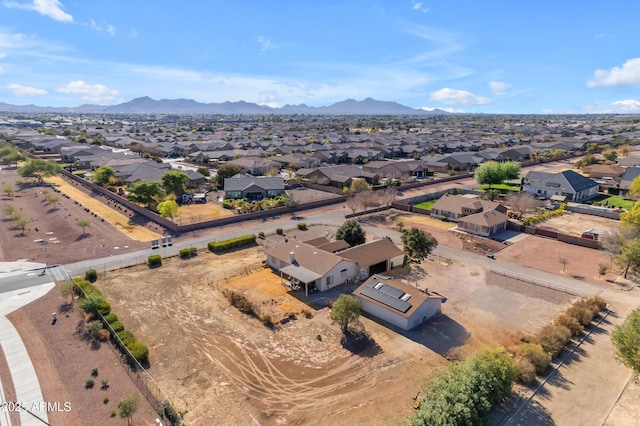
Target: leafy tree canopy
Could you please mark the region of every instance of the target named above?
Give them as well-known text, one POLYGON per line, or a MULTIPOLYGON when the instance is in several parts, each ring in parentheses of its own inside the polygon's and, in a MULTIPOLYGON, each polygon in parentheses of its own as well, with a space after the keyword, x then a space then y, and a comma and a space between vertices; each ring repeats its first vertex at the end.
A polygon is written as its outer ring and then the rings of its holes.
POLYGON ((204 176, 209 177, 210 175, 210 171, 208 168, 204 167, 199 167, 196 171, 204 176))
POLYGON ((611 337, 616 350, 615 355, 618 360, 626 366, 633 370, 636 375, 640 375, 640 309, 635 309, 626 319, 623 324, 616 326, 611 337))
POLYGON ((132 184, 128 187, 128 193, 127 198, 131 201, 145 205, 147 207, 154 205, 167 195, 159 182, 140 181, 132 184))
POLYGON ((475 178, 479 185, 490 185, 488 186, 499 184, 507 180, 511 180, 519 178, 521 169, 519 164, 514 162, 503 162, 489 161, 484 163, 477 168, 475 172, 475 178))
POLYGON ((187 185, 189 178, 187 174, 181 171, 169 171, 164 173, 161 180, 163 187, 167 193, 171 193, 176 195, 180 194, 186 190, 187 185))
POLYGON ((240 168, 231 164, 224 164, 218 168, 217 172, 216 181, 219 187, 222 187, 224 184, 224 179, 231 177, 241 172, 240 168))
POLYGON ((110 166, 102 166, 97 168, 94 172, 91 177, 92 182, 98 185, 103 186, 109 183, 111 179, 116 176, 116 171, 110 166))
POLYGON ((340 326, 341 330, 345 333, 349 330, 350 326, 357 323, 360 315, 361 304, 359 300, 350 295, 341 294, 338 298, 332 305, 329 317, 332 322, 340 326))
POLYGON ((422 262, 438 244, 437 240, 430 234, 416 227, 412 227, 412 228, 404 232, 401 237, 403 245, 403 250, 406 257, 406 262, 410 264, 418 264, 422 262))
POLYGON ((359 245, 365 243, 366 239, 366 235, 360 224, 355 220, 348 220, 337 230, 336 235, 336 240, 344 240, 351 246, 359 245))
POLYGON ((165 200, 167 201, 160 202, 157 207, 158 211, 162 217, 173 219, 175 217, 179 216, 179 206, 175 200, 165 200))
POLYGON ((48 160, 34 159, 30 159, 28 162, 18 169, 18 173, 23 177, 32 177, 36 179, 38 183, 42 183, 45 177, 55 176, 59 173, 60 167, 57 163, 48 160))

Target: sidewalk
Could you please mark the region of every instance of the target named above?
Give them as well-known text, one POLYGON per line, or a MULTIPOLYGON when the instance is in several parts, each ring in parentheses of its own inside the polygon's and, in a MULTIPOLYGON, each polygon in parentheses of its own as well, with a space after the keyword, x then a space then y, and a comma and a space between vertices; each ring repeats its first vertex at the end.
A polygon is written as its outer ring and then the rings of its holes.
MULTIPOLYGON (((6 316, 12 312, 44 295, 54 287, 55 283, 48 283, 3 293, 0 302, 0 344, 4 353, 14 385, 16 397, 16 402, 23 404, 30 410, 33 404, 41 404, 44 400, 38 378, 26 348, 23 343, 21 337, 6 316)), ((24 426, 40 426, 44 423, 25 411, 20 410, 20 424, 24 426)), ((48 422, 46 411, 32 411, 44 421, 48 422)), ((0 416, 0 425, 11 425, 8 416, 0 416)), ((0 396, 4 397, 4 393, 1 388, 2 384, 0 382, 0 396)))

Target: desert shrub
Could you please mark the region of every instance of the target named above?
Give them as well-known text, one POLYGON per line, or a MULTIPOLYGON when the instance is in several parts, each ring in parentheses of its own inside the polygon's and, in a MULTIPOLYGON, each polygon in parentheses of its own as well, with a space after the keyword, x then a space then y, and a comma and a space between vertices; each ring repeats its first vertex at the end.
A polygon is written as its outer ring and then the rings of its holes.
POLYGON ((90 269, 85 272, 85 280, 86 280, 92 283, 96 281, 97 279, 97 271, 94 269, 90 269))
POLYGON ((97 377, 99 374, 99 367, 97 366, 93 366, 91 370, 91 376, 93 377, 97 377))
POLYGON ((262 316, 261 317, 260 319, 263 324, 268 327, 272 327, 274 324, 273 320, 271 316, 267 314, 266 314, 262 316))
POLYGON ((85 381, 85 387, 86 389, 90 389, 94 387, 95 382, 94 379, 90 378, 87 378, 85 381))
POLYGON ((577 303, 567 309, 566 314, 567 315, 574 318, 584 327, 588 326, 591 322, 594 316, 594 314, 589 307, 582 303, 577 303))
POLYGON ((232 306, 236 307, 237 309, 246 314, 255 315, 256 311, 255 305, 248 300, 244 295, 231 290, 226 290, 222 293, 228 300, 232 306))
POLYGON ((520 345, 517 352, 517 357, 528 360, 534 366, 536 374, 543 374, 549 366, 551 362, 551 354, 547 352, 539 344, 525 343, 520 345))
POLYGON ((265 233, 263 231, 259 231, 261 232, 258 232, 258 236, 260 239, 264 239, 265 237, 265 233))
POLYGON ((232 209, 234 205, 234 204, 233 200, 228 199, 224 199, 222 203, 223 208, 228 209, 232 209))
POLYGON ((110 325, 114 332, 117 333, 124 330, 125 328, 122 322, 118 321, 116 321, 110 324, 110 325))
POLYGON ((198 251, 196 247, 191 247, 189 248, 191 256, 197 256, 197 251, 198 251))
POLYGON ((131 344, 136 341, 135 337, 134 336, 130 331, 126 330, 122 330, 122 331, 116 333, 116 336, 121 340, 118 342, 118 346, 122 349, 122 345, 127 346, 131 344))
POLYGON ((441 425, 484 424, 491 408, 505 399, 511 392, 512 385, 518 373, 517 366, 509 354, 502 347, 497 349, 485 351, 462 363, 453 364, 436 376, 434 380, 426 390, 420 407, 415 416, 409 420, 409 425, 441 425))
POLYGON ((127 345, 127 348, 136 361, 140 363, 148 363, 148 353, 149 351, 147 346, 142 343, 136 341, 127 345))
POLYGON ((104 405, 108 404, 110 400, 108 396, 105 396, 103 399, 103 404, 106 404, 104 405))
POLYGON ((298 223, 297 226, 299 230, 307 230, 307 226, 306 223, 298 223))
POLYGON ((517 369, 516 381, 522 384, 527 385, 531 383, 535 380, 536 376, 536 371, 535 367, 529 359, 525 358, 516 358, 515 361, 517 369))
POLYGON ((162 259, 160 255, 158 254, 153 254, 155 255, 151 255, 148 257, 148 261, 147 263, 149 267, 160 266, 162 263, 162 259))
POLYGON ((117 321, 118 321, 118 319, 117 315, 113 313, 109 313, 109 314, 104 316, 104 320, 109 324, 111 324, 117 321))
POLYGON ((103 390, 107 390, 109 387, 109 380, 108 378, 105 378, 101 379, 101 389, 103 390))
POLYGON ((87 294, 86 297, 80 299, 78 303, 81 308, 86 312, 90 314, 96 315, 98 312, 104 316, 110 313, 110 305, 100 293, 96 291, 87 294))
POLYGON ((256 235, 253 234, 240 237, 234 238, 228 240, 220 241, 208 242, 208 248, 209 250, 215 253, 249 245, 254 244, 256 239, 256 235))
POLYGON ((563 314, 555 320, 556 324, 567 327, 569 329, 573 336, 578 336, 584 331, 584 327, 582 325, 577 319, 572 316, 565 314, 563 314))
POLYGON ((560 354, 564 347, 571 339, 571 331, 565 326, 554 324, 544 326, 537 336, 537 343, 539 343, 545 351, 550 353, 554 357, 560 354))
POLYGON ((179 254, 182 259, 191 257, 191 253, 189 248, 183 248, 185 249, 180 249, 179 254))
POLYGON ((283 229, 281 228, 277 228, 276 231, 277 234, 279 235, 283 235, 283 229))
POLYGON ((606 309, 607 303, 606 301, 599 296, 595 295, 585 300, 589 303, 597 307, 599 311, 602 311, 606 309))

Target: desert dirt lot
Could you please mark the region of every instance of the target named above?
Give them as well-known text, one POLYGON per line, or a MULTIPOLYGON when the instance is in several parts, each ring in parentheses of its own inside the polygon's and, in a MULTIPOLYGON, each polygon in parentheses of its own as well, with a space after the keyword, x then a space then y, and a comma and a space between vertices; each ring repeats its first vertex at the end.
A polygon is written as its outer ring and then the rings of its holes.
MULTIPOLYGON (((462 358, 482 348, 503 344, 535 330, 567 306, 570 298, 564 294, 497 276, 488 276, 476 266, 459 263, 443 265, 435 261, 425 263, 425 270, 418 278, 418 285, 439 291, 450 299, 443 307, 444 313, 416 331, 399 333, 367 318, 362 321, 376 344, 359 354, 353 354, 340 345, 341 332, 327 319, 327 309, 312 310, 312 319, 302 315, 301 296, 292 297, 277 276, 259 266, 265 255, 260 247, 222 255, 205 252, 190 260, 166 259, 162 267, 152 270, 141 267, 110 273, 96 282, 111 302, 113 309, 138 338, 151 347, 151 373, 178 409, 186 411, 185 421, 194 424, 247 424, 254 418, 262 424, 397 424, 412 414, 412 400, 433 370, 450 359, 462 358), (232 288, 247 295, 255 304, 281 318, 295 312, 295 318, 273 328, 266 327, 257 319, 240 313, 221 295, 224 288, 232 288), (470 277, 460 283, 460 276, 470 277), (521 315, 523 309, 532 315, 521 315)), ((406 278, 404 271, 394 271, 400 279, 406 278)))
POLYGON ((561 215, 550 218, 536 225, 538 227, 575 236, 581 236, 583 232, 591 229, 595 229, 607 232, 614 231, 618 228, 619 221, 602 217, 572 212, 566 212, 561 215))
POLYGON ((0 170, 0 184, 13 186, 16 190, 13 197, 3 197, 0 202, 2 206, 11 205, 18 209, 29 222, 23 234, 6 215, 2 214, 0 226, 0 259, 12 261, 19 259, 26 259, 43 263, 54 264, 106 256, 119 252, 140 249, 148 246, 132 239, 120 229, 113 226, 107 221, 86 212, 82 206, 54 191, 54 187, 47 185, 19 185, 15 182, 22 180, 13 168, 9 169, 3 166, 0 170), (59 202, 54 206, 46 202, 43 194, 47 190, 51 195, 59 198, 59 202), (81 227, 76 225, 77 219, 87 219, 91 222, 84 235, 81 227), (40 244, 47 243, 46 249, 40 244))

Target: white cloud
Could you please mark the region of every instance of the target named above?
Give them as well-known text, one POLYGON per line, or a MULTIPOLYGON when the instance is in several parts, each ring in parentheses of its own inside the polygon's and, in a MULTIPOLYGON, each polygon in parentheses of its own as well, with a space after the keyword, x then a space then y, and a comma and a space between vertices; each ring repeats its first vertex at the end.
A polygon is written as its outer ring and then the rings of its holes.
POLYGON ((1 65, 0 67, 0 74, 4 73, 5 70, 4 69, 1 65))
POLYGON ((606 39, 610 40, 615 39, 615 35, 614 35, 607 33, 598 33, 600 34, 596 34, 595 37, 597 39, 606 39))
POLYGON ((4 58, 5 56, 6 58, 6 53, 2 52, 0 52, 0 59, 4 58))
POLYGON ((92 18, 88 23, 82 25, 87 26, 92 29, 96 31, 109 33, 112 37, 115 36, 115 27, 112 25, 104 23, 101 25, 97 24, 92 18))
POLYGON ((616 101, 608 105, 594 105, 585 107, 585 112, 590 113, 605 113, 609 114, 622 113, 620 114, 630 113, 635 114, 640 113, 640 100, 628 99, 624 100, 616 101))
POLYGON ((640 85, 640 58, 633 58, 628 60, 620 67, 614 67, 610 70, 596 70, 594 74, 594 78, 587 83, 587 87, 591 88, 600 87, 604 87, 624 85, 636 86, 640 85))
POLYGON ((418 11, 423 13, 427 13, 429 10, 429 8, 425 6, 420 2, 414 2, 413 7, 412 5, 412 10, 418 11))
POLYGON ((62 3, 58 0, 32 0, 25 3, 21 3, 14 1, 4 1, 3 5, 8 8, 16 8, 35 11, 45 16, 47 16, 55 20, 62 22, 73 22, 73 18, 69 13, 64 12, 62 3))
POLYGON ((117 91, 109 89, 105 86, 98 84, 90 85, 81 80, 70 82, 63 86, 58 88, 57 91, 61 93, 80 95, 83 100, 91 102, 102 102, 115 99, 118 95, 117 91))
POLYGON ((502 96, 506 95, 508 91, 511 87, 511 84, 504 82, 495 81, 491 81, 489 84, 492 94, 496 95, 497 96, 502 96))
POLYGON ((541 110, 542 114, 553 114, 555 110, 548 108, 541 110))
POLYGON ((464 90, 459 90, 448 88, 443 88, 430 94, 430 98, 435 101, 450 105, 482 105, 492 103, 488 98, 476 96, 469 92, 464 90))
POLYGON ((276 49, 279 47, 271 41, 271 40, 261 35, 257 36, 256 40, 262 47, 260 52, 264 52, 270 50, 276 49))
POLYGON ((10 84, 5 87, 9 90, 16 96, 22 97, 37 96, 43 96, 48 94, 46 90, 36 88, 17 84, 10 84))

